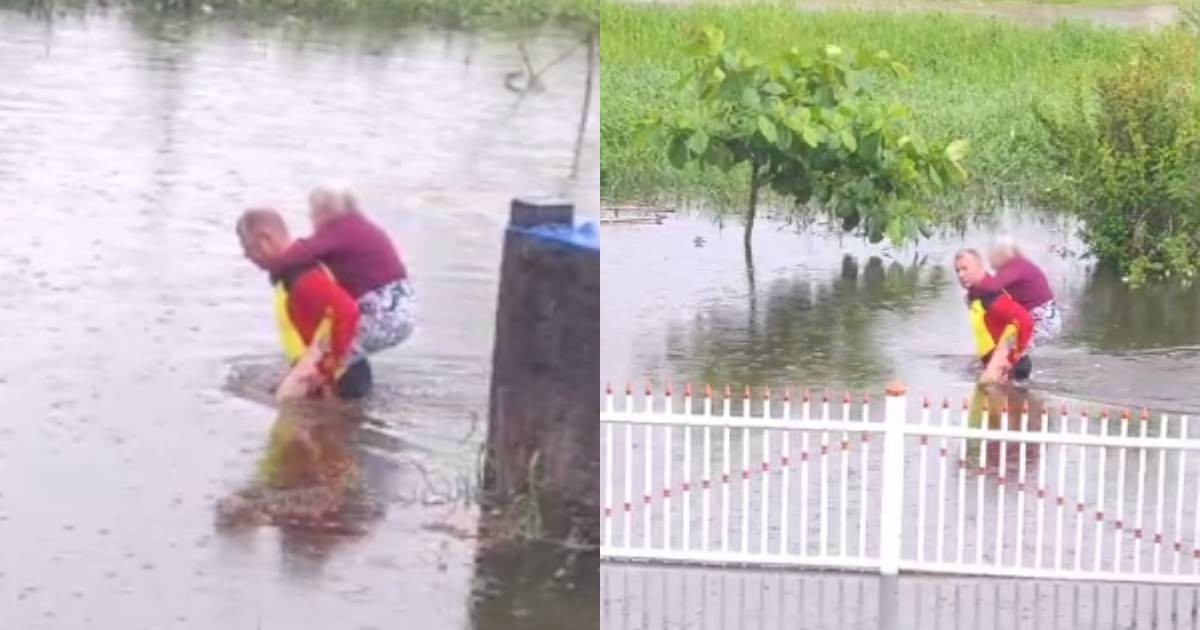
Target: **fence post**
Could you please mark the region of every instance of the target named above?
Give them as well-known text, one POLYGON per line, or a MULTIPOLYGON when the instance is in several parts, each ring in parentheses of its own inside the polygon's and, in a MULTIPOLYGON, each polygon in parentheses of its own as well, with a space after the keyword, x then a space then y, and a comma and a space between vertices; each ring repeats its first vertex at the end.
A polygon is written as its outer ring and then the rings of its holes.
POLYGON ((904 427, 907 404, 906 389, 903 385, 895 384, 887 388, 885 405, 880 536, 880 572, 884 575, 896 575, 898 571, 902 534, 902 520, 904 481, 904 427))

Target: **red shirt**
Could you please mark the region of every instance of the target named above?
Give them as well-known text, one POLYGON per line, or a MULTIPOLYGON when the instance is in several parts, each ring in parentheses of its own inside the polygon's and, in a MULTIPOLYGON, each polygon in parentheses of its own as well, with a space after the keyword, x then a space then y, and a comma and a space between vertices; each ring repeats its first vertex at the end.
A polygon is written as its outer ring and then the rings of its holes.
POLYGON ((287 309, 293 325, 306 345, 310 345, 319 326, 326 316, 332 317, 329 355, 338 367, 344 364, 357 333, 360 315, 357 303, 335 280, 331 275, 318 266, 311 267, 287 273, 275 280, 283 282, 288 292, 287 309))
POLYGON ((1027 349, 1033 333, 1033 319, 1027 310, 1018 303, 1009 295, 1003 292, 986 295, 980 299, 985 309, 984 320, 986 326, 993 339, 999 342, 1005 330, 1009 325, 1013 325, 1017 331, 1017 337, 1016 346, 1010 350, 1009 361, 1014 364, 1027 349))
POLYGON ((326 221, 310 238, 297 240, 286 252, 270 264, 270 272, 279 273, 295 267, 306 267, 320 262, 326 266, 353 298, 357 299, 368 292, 407 277, 406 269, 390 239, 384 231, 358 212, 351 212, 326 221))

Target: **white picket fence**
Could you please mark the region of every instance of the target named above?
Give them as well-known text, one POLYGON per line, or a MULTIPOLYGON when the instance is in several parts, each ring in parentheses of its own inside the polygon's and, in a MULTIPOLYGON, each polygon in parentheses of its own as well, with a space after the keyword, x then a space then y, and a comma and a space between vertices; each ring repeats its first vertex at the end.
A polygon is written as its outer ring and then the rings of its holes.
POLYGON ((695 395, 689 386, 682 396, 645 394, 637 401, 630 387, 623 397, 608 391, 602 422, 603 523, 601 557, 611 560, 841 568, 895 573, 902 571, 1070 579, 1200 584, 1200 465, 1200 440, 1189 437, 1187 416, 1116 415, 1022 410, 974 413, 966 405, 911 403, 902 387, 889 388, 881 417, 873 416, 870 400, 815 401, 806 394, 795 402, 788 393, 714 397, 710 390, 695 395), (985 420, 997 414, 999 427, 985 420))

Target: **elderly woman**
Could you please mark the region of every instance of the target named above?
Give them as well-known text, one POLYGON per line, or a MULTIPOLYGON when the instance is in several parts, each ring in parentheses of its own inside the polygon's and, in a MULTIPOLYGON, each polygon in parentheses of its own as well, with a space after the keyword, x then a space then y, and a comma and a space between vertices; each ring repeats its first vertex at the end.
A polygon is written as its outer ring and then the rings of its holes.
POLYGON ((1057 337, 1061 330, 1062 323, 1060 313, 1054 301, 1054 295, 1042 270, 1022 255, 1012 237, 1002 236, 996 240, 989 254, 989 262, 995 273, 985 277, 968 293, 973 298, 990 293, 1003 291, 1032 315, 1034 325, 1032 346, 1044 345, 1057 337))
POLYGON ((310 195, 310 215, 314 232, 310 238, 297 240, 283 253, 269 262, 269 271, 276 276, 290 269, 321 263, 330 271, 338 282, 357 302, 361 316, 356 344, 358 349, 369 355, 398 345, 410 336, 415 325, 413 295, 406 268, 387 234, 363 214, 354 195, 344 185, 327 185, 315 189, 310 195))

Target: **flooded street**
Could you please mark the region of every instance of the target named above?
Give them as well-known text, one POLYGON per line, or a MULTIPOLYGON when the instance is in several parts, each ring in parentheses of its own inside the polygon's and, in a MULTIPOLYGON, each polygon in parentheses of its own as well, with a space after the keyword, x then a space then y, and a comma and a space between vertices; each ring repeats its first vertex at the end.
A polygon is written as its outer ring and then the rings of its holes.
MULTIPOLYGON (((475 517, 465 506, 484 435, 501 242, 512 196, 552 193, 573 199, 586 219, 598 215, 597 102, 593 102, 579 178, 570 177, 588 60, 581 48, 542 77, 545 91, 515 94, 510 74, 523 66, 517 39, 501 34, 395 32, 163 20, 100 14, 39 19, 0 9, 0 191, 8 206, 0 215, 0 278, 10 295, 0 306, 0 628, 397 628, 522 628, 548 614, 580 628, 598 617, 595 567, 546 587, 566 564, 590 562, 536 549, 517 556, 492 553, 474 539, 475 517), (282 367, 269 287, 260 271, 244 259, 232 227, 240 211, 250 204, 276 204, 298 234, 308 234, 304 197, 312 185, 342 177, 356 185, 367 212, 393 235, 413 277, 423 317, 412 340, 374 360, 377 393, 366 404, 366 421, 345 432, 319 433, 342 442, 338 466, 349 466, 371 499, 371 510, 350 510, 332 531, 265 526, 217 527, 216 504, 249 485, 270 459, 279 427, 304 426, 263 402, 282 367)), ((578 46, 581 36, 547 31, 526 46, 537 69, 578 46)))
MULTIPOLYGON (((987 247, 992 230, 986 225, 927 241, 904 251, 814 232, 798 234, 791 227, 764 225, 756 232, 752 274, 747 272, 739 224, 722 227, 706 218, 679 216, 659 225, 606 225, 603 269, 602 376, 616 383, 644 380, 783 387, 879 394, 894 377, 903 381, 914 395, 958 401, 973 392, 972 343, 963 296, 952 271, 953 253, 962 247, 987 247)), ((1001 225, 1011 231, 1032 260, 1043 268, 1066 316, 1061 340, 1034 353, 1033 393, 1075 403, 1190 413, 1200 410, 1200 288, 1158 287, 1132 290, 1113 274, 1079 258, 1083 249, 1069 227, 1014 210, 1001 225)))

